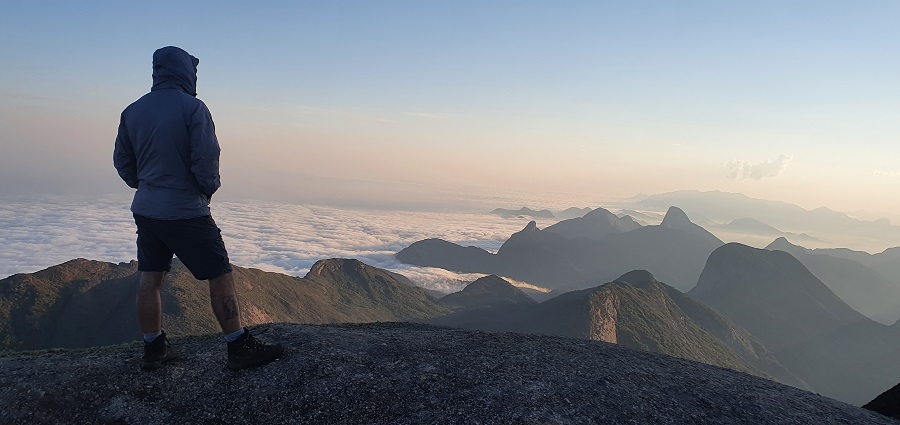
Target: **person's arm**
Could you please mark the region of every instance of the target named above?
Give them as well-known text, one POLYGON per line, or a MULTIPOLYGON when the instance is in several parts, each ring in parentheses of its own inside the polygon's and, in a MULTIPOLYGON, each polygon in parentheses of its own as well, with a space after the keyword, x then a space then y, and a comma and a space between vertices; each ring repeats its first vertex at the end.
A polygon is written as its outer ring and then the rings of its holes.
POLYGON ((199 101, 199 105, 193 112, 190 120, 191 170, 203 194, 210 198, 220 186, 219 163, 220 147, 216 138, 214 124, 210 113, 205 104, 199 101))
POLYGON ((132 188, 138 188, 138 180, 136 166, 136 159, 131 142, 128 135, 124 120, 124 114, 123 112, 118 129, 113 156, 114 165, 119 175, 126 184, 132 188))

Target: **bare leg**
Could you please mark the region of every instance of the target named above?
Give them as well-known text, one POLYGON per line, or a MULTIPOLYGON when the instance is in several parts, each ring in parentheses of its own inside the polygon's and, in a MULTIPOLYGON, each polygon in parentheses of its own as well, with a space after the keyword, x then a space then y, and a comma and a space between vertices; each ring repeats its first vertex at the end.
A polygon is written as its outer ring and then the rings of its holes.
POLYGON ((217 277, 209 280, 210 299, 213 311, 222 329, 223 333, 227 334, 235 332, 242 328, 242 324, 238 300, 234 288, 234 281, 232 273, 225 273, 217 277))
POLYGON ((136 302, 138 321, 141 332, 145 334, 150 334, 160 332, 162 324, 161 299, 160 295, 164 279, 166 272, 141 272, 140 280, 136 298, 136 302))

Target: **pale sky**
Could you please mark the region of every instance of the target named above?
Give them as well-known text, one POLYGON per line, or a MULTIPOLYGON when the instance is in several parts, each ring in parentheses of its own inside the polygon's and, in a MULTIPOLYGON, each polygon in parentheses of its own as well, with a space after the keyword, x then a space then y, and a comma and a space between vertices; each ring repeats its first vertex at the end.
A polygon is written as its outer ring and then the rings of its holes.
POLYGON ((198 95, 211 109, 222 148, 222 198, 344 204, 449 207, 457 194, 531 193, 573 199, 600 199, 690 189, 738 192, 759 198, 791 202, 807 208, 827 206, 840 211, 900 212, 900 1, 788 1, 600 1, 578 2, 515 1, 163 2, 6 2, 0 20, 0 195, 63 193, 91 195, 128 192, 110 163, 120 110, 149 90, 153 50, 168 45, 178 45, 200 59, 198 95))

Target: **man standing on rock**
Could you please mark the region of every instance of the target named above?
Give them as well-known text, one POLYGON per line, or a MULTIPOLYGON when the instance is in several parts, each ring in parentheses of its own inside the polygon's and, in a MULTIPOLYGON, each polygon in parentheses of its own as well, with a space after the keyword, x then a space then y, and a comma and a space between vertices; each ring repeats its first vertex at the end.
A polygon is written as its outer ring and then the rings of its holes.
POLYGON ((151 370, 174 358, 175 354, 162 329, 161 290, 166 272, 170 269, 174 253, 198 280, 208 280, 212 308, 227 341, 228 368, 234 370, 265 364, 277 359, 283 351, 281 344, 265 344, 256 339, 243 327, 230 264, 220 230, 211 216, 209 205, 212 196, 220 186, 219 167, 220 150, 210 112, 202 101, 196 98, 197 67, 199 60, 178 47, 168 46, 153 52, 152 90, 122 111, 113 157, 115 168, 128 186, 137 189, 131 207, 137 227, 138 268, 141 273, 136 302, 139 326, 145 340, 142 369, 151 370))

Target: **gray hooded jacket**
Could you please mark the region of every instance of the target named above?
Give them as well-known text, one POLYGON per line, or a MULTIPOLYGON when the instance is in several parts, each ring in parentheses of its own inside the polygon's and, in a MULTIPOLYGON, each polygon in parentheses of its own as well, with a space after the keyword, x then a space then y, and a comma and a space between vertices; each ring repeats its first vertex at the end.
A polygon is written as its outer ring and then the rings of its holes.
POLYGON ((128 186, 137 189, 131 207, 133 213, 154 219, 169 220, 194 218, 210 214, 209 200, 220 186, 219 167, 220 150, 210 112, 202 101, 196 98, 197 65, 200 61, 180 48, 169 46, 157 50, 153 56, 153 84, 150 92, 131 104, 122 112, 116 140, 113 161, 119 175, 128 186))

